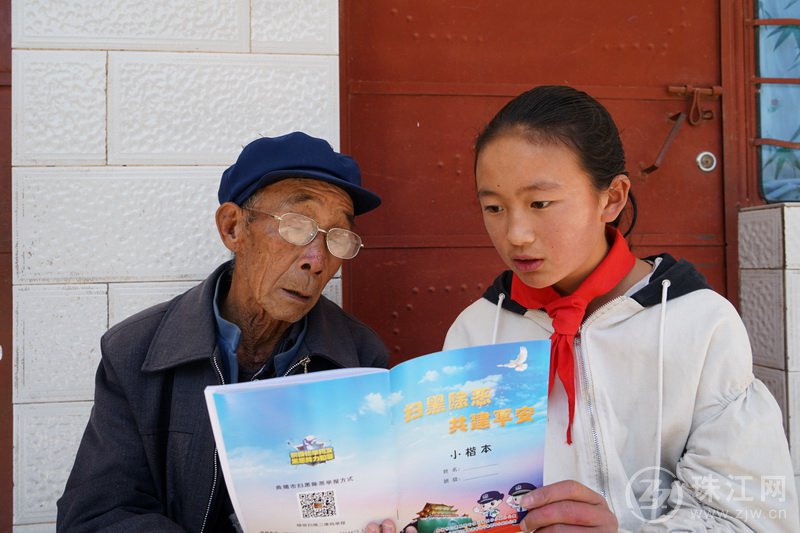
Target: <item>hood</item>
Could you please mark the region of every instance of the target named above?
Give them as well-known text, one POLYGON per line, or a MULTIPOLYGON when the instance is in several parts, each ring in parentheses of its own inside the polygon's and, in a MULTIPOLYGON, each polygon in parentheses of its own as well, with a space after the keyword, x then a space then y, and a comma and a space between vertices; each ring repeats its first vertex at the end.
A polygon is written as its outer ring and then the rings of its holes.
MULTIPOLYGON (((689 262, 683 259, 677 260, 667 253, 645 258, 646 261, 653 262, 658 258, 662 259, 657 268, 651 275, 649 284, 632 295, 632 298, 644 307, 650 307, 661 303, 662 297, 662 281, 669 280, 670 284, 668 301, 698 290, 711 288, 702 274, 689 262)), ((497 306, 500 294, 504 295, 501 305, 503 309, 522 315, 527 311, 524 307, 510 298, 511 290, 512 271, 508 270, 501 273, 484 293, 483 297, 497 306)))

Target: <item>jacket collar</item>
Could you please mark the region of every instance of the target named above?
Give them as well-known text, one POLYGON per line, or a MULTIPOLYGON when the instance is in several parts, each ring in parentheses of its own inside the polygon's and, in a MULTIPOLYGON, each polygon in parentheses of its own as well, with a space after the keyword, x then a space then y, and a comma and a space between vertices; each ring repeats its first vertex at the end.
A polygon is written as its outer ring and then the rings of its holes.
MULTIPOLYGON (((697 290, 710 288, 703 275, 696 270, 692 264, 685 260, 677 260, 667 253, 656 256, 651 256, 644 259, 651 261, 660 256, 661 261, 656 270, 652 273, 649 284, 630 297, 645 308, 661 303, 661 281, 668 278, 671 283, 668 299, 673 299, 697 290)), ((524 315, 527 310, 521 305, 510 298, 511 288, 512 271, 508 270, 501 273, 484 293, 482 297, 496 305, 500 294, 504 294, 505 298, 502 303, 502 307, 516 314, 524 315)))
POLYGON ((216 355, 216 327, 212 306, 217 280, 227 269, 232 268, 232 262, 226 262, 218 267, 205 281, 184 293, 170 302, 154 336, 142 367, 142 371, 159 371, 186 363, 209 358, 216 355))

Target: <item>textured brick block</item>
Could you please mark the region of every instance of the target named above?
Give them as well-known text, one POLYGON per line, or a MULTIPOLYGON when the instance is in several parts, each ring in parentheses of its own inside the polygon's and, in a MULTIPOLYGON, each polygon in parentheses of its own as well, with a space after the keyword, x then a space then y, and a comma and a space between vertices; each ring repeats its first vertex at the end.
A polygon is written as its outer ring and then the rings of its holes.
MULTIPOLYGON (((754 365, 753 369, 755 377, 764 383, 775 398, 783 414, 783 421, 784 429, 788 432, 788 418, 790 406, 787 401, 787 379, 786 372, 758 365, 754 365)), ((796 406, 791 406, 791 408, 796 408, 796 406)))
POLYGON ((94 0, 71 0, 67 2, 54 2, 46 0, 16 0, 12 3, 13 17, 13 48, 72 48, 151 50, 227 51, 248 51, 249 5, 248 0, 139 0, 135 2, 101 2, 94 0))
POLYGON ((740 278, 740 303, 742 318, 747 328, 753 350, 754 360, 757 364, 777 369, 786 369, 785 352, 786 325, 785 321, 784 276, 782 270, 742 270, 740 278))
POLYGON ((784 208, 784 218, 785 252, 786 268, 791 269, 800 269, 800 206, 795 204, 786 204, 784 208))
POLYGON ((106 157, 106 56, 104 52, 29 51, 15 50, 13 54, 12 160, 14 165, 73 164, 104 164, 106 157))
MULTIPOLYGON (((800 270, 785 270, 785 287, 786 309, 785 319, 786 329, 786 349, 787 369, 794 371, 800 371, 800 270)), ((800 410, 800 404, 796 407, 800 410)))
POLYGON ((109 325, 112 326, 139 311, 161 302, 169 300, 196 285, 199 281, 190 282, 160 283, 135 283, 109 284, 109 325))
POLYGON ((796 474, 800 474, 800 413, 796 412, 800 404, 800 372, 787 372, 788 393, 787 398, 789 409, 788 423, 789 435, 789 441, 794 471, 796 474))
POLYGON ((13 499, 15 524, 34 524, 38 522, 54 521, 56 516, 56 502, 62 493, 92 406, 92 402, 75 402, 62 404, 14 405, 14 492, 13 499))
POLYGON ((183 280, 203 279, 217 265, 231 256, 221 243, 215 227, 214 214, 217 207, 216 192, 221 168, 115 168, 108 167, 72 169, 13 169, 15 278, 17 283, 58 282, 183 280))
POLYGON ((740 211, 738 224, 739 238, 738 248, 739 252, 739 269, 753 269, 782 268, 784 264, 783 221, 783 211, 780 205, 744 209, 740 211))
POLYGON ((252 0, 251 28, 252 50, 256 52, 287 53, 338 54, 338 4, 336 0, 305 0, 301 3, 294 0, 252 0))
POLYGON ((71 286, 15 286, 14 291, 14 335, 15 341, 14 402, 32 402, 82 400, 91 400, 96 367, 100 359, 99 338, 107 328, 107 298, 105 285, 75 285, 71 286))
POLYGON ((234 161, 242 146, 262 134, 268 136, 299 130, 328 139, 334 147, 338 146, 339 117, 338 110, 338 58, 330 56, 228 55, 141 53, 109 53, 109 162, 113 164, 214 164, 227 165, 234 161))

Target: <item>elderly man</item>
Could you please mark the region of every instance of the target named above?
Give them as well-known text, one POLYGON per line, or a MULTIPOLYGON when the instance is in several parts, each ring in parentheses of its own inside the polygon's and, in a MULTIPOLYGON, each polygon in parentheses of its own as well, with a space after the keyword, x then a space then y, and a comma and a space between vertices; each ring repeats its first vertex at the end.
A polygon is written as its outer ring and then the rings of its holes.
POLYGON ((374 332, 320 294, 344 260, 354 258, 363 245, 353 230, 354 217, 378 207, 380 198, 360 186, 360 172, 353 158, 334 152, 328 143, 300 132, 279 137, 258 139, 245 147, 235 163, 222 174, 216 222, 222 242, 234 255, 234 260, 221 266, 200 285, 171 300, 134 315, 107 332, 102 339, 102 359, 96 377, 95 404, 64 493, 58 503, 58 531, 233 531, 236 521, 220 469, 203 395, 205 386, 351 366, 387 366, 388 358, 385 346, 374 332))

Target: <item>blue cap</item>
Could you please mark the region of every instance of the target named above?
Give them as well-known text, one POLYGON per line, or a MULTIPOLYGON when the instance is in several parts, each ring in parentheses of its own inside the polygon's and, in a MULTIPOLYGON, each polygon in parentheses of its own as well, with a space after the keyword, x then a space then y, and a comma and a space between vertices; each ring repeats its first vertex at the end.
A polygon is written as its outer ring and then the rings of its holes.
POLYGON ((493 490, 483 493, 476 503, 482 504, 497 500, 501 500, 503 498, 503 494, 498 491, 493 490))
POLYGON ((381 202, 380 197, 361 186, 361 173, 355 160, 348 156, 335 152, 327 141, 313 137, 301 132, 295 132, 277 137, 263 137, 251 142, 242 150, 236 162, 223 172, 218 193, 219 203, 231 202, 240 205, 259 189, 276 182, 290 178, 305 178, 321 180, 339 187, 349 194, 353 202, 355 215, 363 214, 379 206, 381 202))
POLYGON ((530 483, 524 482, 520 483, 514 485, 509 491, 509 496, 515 496, 527 493, 536 489, 535 485, 530 483))

